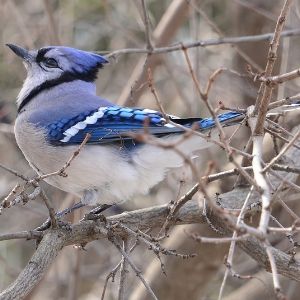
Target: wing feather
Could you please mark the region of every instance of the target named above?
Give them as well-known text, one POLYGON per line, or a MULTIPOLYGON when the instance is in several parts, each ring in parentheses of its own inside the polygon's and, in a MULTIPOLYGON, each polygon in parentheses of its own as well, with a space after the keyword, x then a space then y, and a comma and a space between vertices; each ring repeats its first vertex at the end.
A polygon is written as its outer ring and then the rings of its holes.
MULTIPOLYGON (((96 110, 86 112, 69 119, 63 119, 51 124, 47 127, 48 131, 48 138, 50 142, 55 145, 61 145, 80 144, 84 139, 88 132, 91 136, 87 143, 92 144, 103 144, 124 141, 133 141, 132 137, 125 135, 128 133, 135 133, 142 132, 147 126, 147 132, 155 136, 160 137, 172 134, 182 133, 184 129, 175 126, 171 124, 167 123, 165 119, 161 113, 153 110, 137 108, 127 108, 115 106, 109 107, 101 107, 96 110)), ((190 128, 197 121, 200 131, 207 130, 215 126, 215 121, 211 118, 202 119, 200 118, 191 118, 181 119, 176 117, 170 116, 173 122, 190 128)), ((239 119, 243 114, 235 112, 230 112, 218 116, 220 122, 224 122, 233 121, 239 119)))

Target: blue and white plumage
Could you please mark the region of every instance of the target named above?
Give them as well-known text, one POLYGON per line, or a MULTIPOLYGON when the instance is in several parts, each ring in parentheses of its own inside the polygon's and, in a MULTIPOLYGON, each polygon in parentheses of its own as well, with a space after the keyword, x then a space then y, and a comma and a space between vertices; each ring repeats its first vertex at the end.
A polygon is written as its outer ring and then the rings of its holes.
MULTIPOLYGON (((15 125, 15 133, 17 142, 29 163, 40 174, 46 174, 59 170, 78 147, 88 132, 91 136, 78 157, 71 164, 67 170, 68 177, 52 176, 47 178, 46 182, 63 190, 80 196, 83 203, 92 205, 98 203, 112 203, 127 200, 137 194, 144 194, 163 179, 167 170, 171 168, 178 167, 182 164, 182 158, 171 149, 163 149, 154 145, 140 143, 136 143, 128 133, 143 131, 147 119, 147 131, 155 136, 165 140, 173 142, 180 139, 183 129, 168 123, 160 112, 148 109, 119 107, 97 96, 94 81, 98 71, 107 61, 103 56, 67 47, 46 47, 39 50, 28 51, 18 46, 8 45, 18 56, 23 58, 27 71, 27 77, 18 97, 18 114, 15 125)), ((191 155, 196 151, 207 147, 210 144, 198 136, 192 135, 176 147, 186 155, 191 155)), ((182 119, 170 116, 173 122, 189 128, 196 122, 200 131, 207 131, 215 126, 215 121, 211 118, 204 119, 198 118, 192 118, 182 119)), ((218 117, 221 124, 228 125, 238 122, 243 118, 243 114, 236 112, 228 112, 218 117)))

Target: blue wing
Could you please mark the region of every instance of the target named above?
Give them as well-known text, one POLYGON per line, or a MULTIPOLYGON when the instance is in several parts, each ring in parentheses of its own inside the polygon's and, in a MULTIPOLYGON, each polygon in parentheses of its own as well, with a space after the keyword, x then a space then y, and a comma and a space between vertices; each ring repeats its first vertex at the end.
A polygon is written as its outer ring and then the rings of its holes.
MULTIPOLYGON (((85 139, 87 132, 91 135, 87 143, 92 144, 101 144, 125 141, 133 141, 132 137, 125 135, 131 132, 132 133, 142 132, 146 128, 149 133, 158 137, 161 137, 172 134, 181 133, 185 130, 170 124, 168 124, 161 113, 153 110, 136 108, 127 108, 114 106, 108 107, 100 107, 99 109, 85 112, 69 119, 62 119, 47 125, 48 139, 51 144, 58 145, 80 144, 85 139)), ((211 128, 215 126, 215 121, 211 118, 202 119, 200 118, 191 118, 181 119, 170 116, 173 122, 190 128, 196 121, 199 127, 199 131, 203 131, 211 128)), ((221 123, 235 122, 240 121, 243 117, 242 113, 230 112, 218 116, 221 123)))

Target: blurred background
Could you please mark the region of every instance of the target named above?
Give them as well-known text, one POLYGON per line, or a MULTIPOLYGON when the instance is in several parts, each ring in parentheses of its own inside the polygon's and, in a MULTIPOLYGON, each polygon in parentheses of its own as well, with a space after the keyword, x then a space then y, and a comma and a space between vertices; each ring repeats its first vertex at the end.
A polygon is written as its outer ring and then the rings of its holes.
MULTIPOLYGON (((0 163, 10 167, 27 176, 34 175, 15 143, 13 125, 16 114, 15 100, 26 74, 22 64, 4 44, 13 43, 32 49, 50 45, 65 45, 106 54, 119 48, 146 48, 145 28, 140 0, 44 0, 38 1, 0 0, 0 163)), ((206 0, 146 0, 150 23, 152 45, 161 46, 197 40, 205 40, 227 36, 253 35, 272 32, 283 2, 279 0, 234 0, 230 1, 206 0)), ((142 72, 151 66, 155 85, 163 106, 168 113, 181 116, 208 116, 207 112, 197 94, 182 52, 178 51, 160 55, 123 54, 111 59, 111 63, 99 72, 97 83, 98 94, 120 105, 139 106, 158 109, 156 102, 148 87, 147 78, 142 72)), ((164 243, 166 247, 185 253, 198 253, 197 257, 186 260, 174 257, 164 257, 167 276, 162 274, 159 263, 151 252, 140 246, 133 253, 133 259, 153 288, 159 299, 216 299, 224 271, 223 260, 229 245, 199 245, 185 235, 184 230, 198 231, 201 235, 214 235, 207 225, 176 227, 164 243)), ((257 85, 245 76, 248 63, 256 72, 264 69, 268 47, 268 41, 194 48, 188 51, 194 69, 203 89, 211 73, 221 67, 228 69, 219 75, 209 94, 209 101, 216 107, 220 99, 227 107, 244 108, 256 102, 257 85)), ((106 276, 120 260, 119 252, 107 241, 101 240, 88 244, 85 251, 69 246, 63 249, 45 277, 26 299, 100 299, 106 276)), ((271 275, 263 272, 257 264, 243 253, 239 251, 235 258, 235 270, 242 274, 255 274, 256 279, 248 281, 231 278, 226 286, 224 299, 273 299, 271 275)), ((163 183, 153 189, 149 195, 133 199, 107 214, 147 207, 175 200, 193 185, 189 168, 184 168, 171 172, 163 183)), ((0 288, 4 289, 14 279, 27 263, 35 249, 35 241, 21 241, 0 242, 0 288)), ((4 210, 0 218, 0 233, 34 229, 47 218, 47 211, 41 200, 4 210)), ((300 36, 283 39, 275 72, 283 73, 299 67, 300 55, 300 36)), ((201 154, 196 162, 199 169, 205 170, 207 160, 216 161, 217 171, 232 168, 223 152, 215 146, 201 154)), ((75 201, 74 197, 44 184, 44 188, 58 210, 68 207, 75 201)), ((4 198, 19 180, 0 168, 0 199, 4 198)), ((300 80, 281 85, 274 93, 274 100, 299 93, 300 80)), ((133 273, 127 299, 148 299, 148 295, 133 273)), ((300 1, 295 1, 287 23, 287 29, 300 28, 300 1)), ((228 179, 208 185, 210 194, 221 193, 232 190, 234 179, 228 179)), ((299 284, 283 279, 284 287, 290 299, 298 299, 299 284)), ((248 139, 249 131, 245 127, 234 136, 233 145, 242 148, 248 139)), ((107 286, 105 299, 116 299, 118 278, 107 286)), ((273 146, 269 136, 266 140, 266 158, 273 154, 273 146)), ((70 222, 78 221, 84 213, 84 209, 68 217, 70 222)), ((297 203, 298 197, 293 195, 289 203, 296 212, 300 207, 297 203)), ((277 218, 284 217, 279 210, 277 218)))

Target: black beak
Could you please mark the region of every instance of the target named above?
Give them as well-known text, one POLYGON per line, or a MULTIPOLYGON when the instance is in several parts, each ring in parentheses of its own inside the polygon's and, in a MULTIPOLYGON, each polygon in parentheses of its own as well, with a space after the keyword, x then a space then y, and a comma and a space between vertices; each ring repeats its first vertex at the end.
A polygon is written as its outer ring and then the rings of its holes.
POLYGON ((32 60, 33 58, 33 57, 29 52, 29 51, 19 46, 11 44, 6 44, 6 46, 8 46, 15 54, 23 59, 23 60, 28 61, 32 60))

